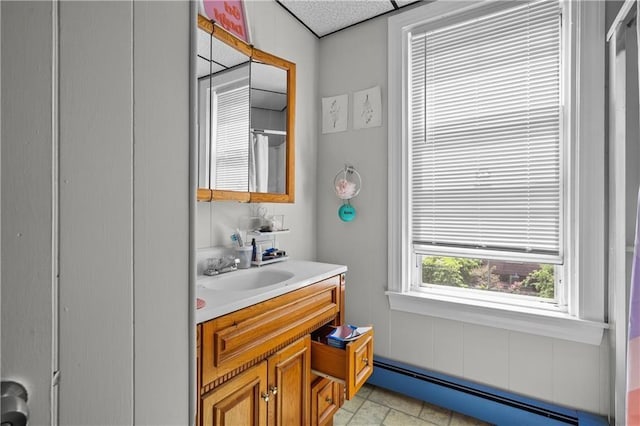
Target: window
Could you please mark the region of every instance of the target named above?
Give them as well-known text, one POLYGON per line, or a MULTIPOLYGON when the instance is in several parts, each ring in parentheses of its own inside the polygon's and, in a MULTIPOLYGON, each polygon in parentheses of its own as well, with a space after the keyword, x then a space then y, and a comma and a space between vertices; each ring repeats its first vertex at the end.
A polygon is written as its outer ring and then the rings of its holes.
POLYGON ((215 143, 211 144, 212 187, 218 189, 241 191, 247 191, 248 185, 249 161, 249 147, 248 143, 249 127, 249 85, 243 85, 236 88, 214 88, 212 96, 213 111, 212 115, 211 132, 214 137, 215 143))
POLYGON ((558 1, 538 1, 443 27, 416 29, 409 34, 409 106, 411 238, 418 265, 414 280, 415 287, 428 289, 438 286, 488 290, 523 295, 534 295, 557 304, 555 267, 545 262, 562 265, 560 224, 562 201, 561 185, 560 10, 558 1), (551 289, 547 278, 542 284, 534 282, 536 275, 551 278, 551 289))
POLYGON ((580 88, 588 81, 604 86, 601 65, 605 54, 583 41, 594 35, 580 25, 570 26, 570 22, 602 19, 602 7, 555 0, 522 2, 485 2, 471 6, 437 2, 389 19, 389 101, 390 181, 389 296, 392 308, 555 336, 566 336, 570 321, 550 322, 549 318, 588 321, 595 331, 571 339, 594 342, 602 336, 604 248, 599 259, 582 245, 592 242, 603 244, 604 226, 603 177, 602 140, 584 132, 590 126, 603 137, 603 98, 590 112, 580 88), (586 174, 584 168, 590 161, 601 180, 595 192, 586 190, 597 179, 586 174), (588 113, 602 122, 586 122, 588 113), (590 222, 592 235, 581 234, 590 222), (585 309, 585 299, 593 303, 585 309))

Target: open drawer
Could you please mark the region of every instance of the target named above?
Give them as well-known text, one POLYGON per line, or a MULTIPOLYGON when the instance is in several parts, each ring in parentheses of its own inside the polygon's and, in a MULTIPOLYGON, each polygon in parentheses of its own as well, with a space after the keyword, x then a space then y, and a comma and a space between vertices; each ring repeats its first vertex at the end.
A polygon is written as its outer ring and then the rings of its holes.
POLYGON ((373 371, 373 329, 369 330, 356 340, 348 343, 344 349, 329 346, 323 338, 331 331, 331 327, 324 327, 313 333, 311 352, 311 369, 314 374, 345 384, 345 399, 351 399, 371 375, 373 371))

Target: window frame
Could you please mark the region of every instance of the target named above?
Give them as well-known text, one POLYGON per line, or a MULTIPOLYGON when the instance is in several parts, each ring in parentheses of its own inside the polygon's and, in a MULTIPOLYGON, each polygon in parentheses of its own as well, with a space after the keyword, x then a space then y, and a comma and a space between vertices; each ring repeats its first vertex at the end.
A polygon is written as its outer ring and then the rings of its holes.
POLYGON ((412 276, 416 260, 411 247, 409 194, 408 153, 407 68, 409 32, 415 28, 479 13, 509 6, 508 2, 455 2, 437 1, 388 18, 389 125, 388 130, 389 167, 388 294, 391 309, 438 317, 598 345, 607 326, 605 322, 605 276, 604 141, 604 6, 599 2, 565 2, 562 31, 567 51, 563 56, 563 71, 572 77, 562 89, 566 106, 565 121, 562 126, 564 135, 570 142, 563 154, 567 165, 564 180, 564 241, 566 265, 563 269, 562 285, 566 287, 566 312, 557 311, 516 304, 497 303, 491 298, 468 299, 440 292, 434 293, 412 290, 412 276))

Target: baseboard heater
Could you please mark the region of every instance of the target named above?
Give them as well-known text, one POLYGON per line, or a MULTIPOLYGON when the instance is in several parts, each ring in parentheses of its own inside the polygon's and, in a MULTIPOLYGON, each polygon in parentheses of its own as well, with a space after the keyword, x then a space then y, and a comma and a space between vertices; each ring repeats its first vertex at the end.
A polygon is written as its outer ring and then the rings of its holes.
POLYGON ((455 411, 497 425, 563 425, 600 426, 609 424, 606 418, 592 414, 559 406, 525 397, 468 381, 418 368, 392 360, 376 357, 374 361, 374 371, 367 383, 387 389, 455 411))

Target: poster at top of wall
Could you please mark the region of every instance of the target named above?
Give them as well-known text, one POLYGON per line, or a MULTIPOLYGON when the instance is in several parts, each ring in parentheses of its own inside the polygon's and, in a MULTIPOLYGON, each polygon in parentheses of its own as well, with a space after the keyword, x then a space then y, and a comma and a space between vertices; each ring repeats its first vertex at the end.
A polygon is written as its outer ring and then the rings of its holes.
POLYGON ((246 42, 250 44, 250 34, 247 16, 246 15, 243 0, 199 0, 199 13, 214 21, 218 25, 246 42))

